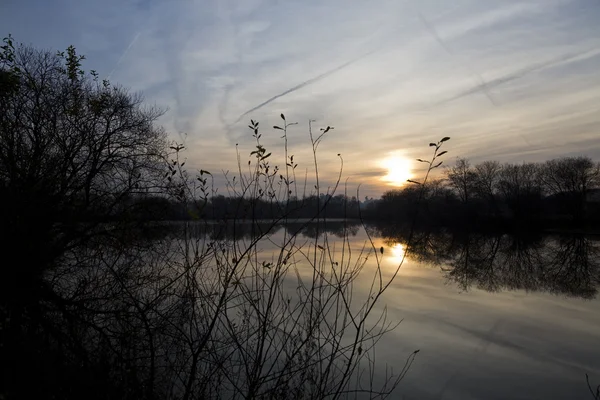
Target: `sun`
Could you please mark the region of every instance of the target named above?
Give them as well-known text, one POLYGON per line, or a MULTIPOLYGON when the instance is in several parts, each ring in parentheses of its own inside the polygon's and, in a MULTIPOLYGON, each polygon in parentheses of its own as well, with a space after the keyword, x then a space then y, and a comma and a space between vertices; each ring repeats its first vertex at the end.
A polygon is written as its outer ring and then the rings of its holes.
POLYGON ((387 174, 381 179, 384 181, 394 186, 401 186, 407 183, 405 182, 412 177, 411 168, 411 162, 407 159, 403 157, 399 156, 393 156, 382 161, 382 166, 387 169, 387 174))

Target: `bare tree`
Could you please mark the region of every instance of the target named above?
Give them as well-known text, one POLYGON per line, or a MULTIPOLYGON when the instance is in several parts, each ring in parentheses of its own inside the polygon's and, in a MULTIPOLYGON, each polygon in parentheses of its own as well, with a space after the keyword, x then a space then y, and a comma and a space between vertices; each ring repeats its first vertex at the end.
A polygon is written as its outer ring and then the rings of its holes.
MULTIPOLYGON (((153 124, 161 114, 160 110, 142 106, 142 96, 129 94, 125 89, 97 81, 95 73, 85 74, 80 68, 82 58, 71 46, 66 53, 55 54, 23 46, 15 48, 11 44, 4 47, 2 71, 5 76, 11 76, 11 80, 0 100, 0 195, 4 202, 1 213, 3 228, 2 242, 7 248, 21 253, 22 261, 19 273, 27 280, 36 276, 66 249, 83 242, 96 232, 97 223, 120 220, 134 196, 153 190, 162 177, 166 144, 164 131, 153 124)), ((9 275, 0 280, 12 287, 15 283, 16 275, 9 275)))
MULTIPOLYGON (((52 358, 53 351, 68 359, 70 353, 63 347, 65 334, 55 313, 64 313, 66 320, 74 321, 76 315, 65 308, 69 302, 48 279, 48 273, 63 264, 73 251, 90 245, 96 240, 108 241, 117 236, 121 246, 133 237, 120 227, 129 226, 127 215, 135 198, 156 189, 162 180, 166 145, 164 131, 153 124, 162 111, 142 106, 141 96, 131 94, 126 90, 98 80, 96 73, 85 74, 80 67, 82 58, 71 46, 66 52, 57 54, 24 46, 14 46, 11 38, 6 38, 0 53, 0 200, 0 246, 5 259, 0 270, 0 333, 3 345, 0 356, 7 368, 6 379, 14 383, 13 389, 27 385, 27 371, 40 376, 51 372, 58 363, 41 370, 34 369, 52 358)), ((70 273, 61 279, 66 283, 72 283, 75 276, 70 273)), ((86 359, 83 352, 77 351, 79 363, 86 359)), ((78 263, 79 269, 90 263, 78 263)))
POLYGON ((566 157, 547 161, 541 166, 539 176, 542 183, 547 193, 564 199, 569 213, 577 220, 582 220, 585 216, 585 209, 587 193, 590 189, 598 187, 600 183, 600 164, 594 162, 588 157, 566 157))
POLYGON ((540 205, 542 193, 542 188, 539 182, 538 177, 539 165, 532 163, 525 163, 523 164, 505 164, 500 173, 500 178, 498 184, 498 190, 504 202, 512 213, 515 218, 520 219, 524 218, 527 219, 532 218, 540 212, 540 205))
POLYGON ((475 166, 475 172, 476 176, 475 181, 475 190, 478 197, 485 202, 488 208, 488 211, 496 215, 499 213, 497 202, 497 187, 502 167, 500 163, 496 161, 485 161, 475 166))
POLYGON ((467 159, 463 158, 458 158, 455 165, 446 169, 446 176, 451 186, 457 193, 461 201, 466 204, 470 201, 474 194, 476 186, 476 174, 467 159))

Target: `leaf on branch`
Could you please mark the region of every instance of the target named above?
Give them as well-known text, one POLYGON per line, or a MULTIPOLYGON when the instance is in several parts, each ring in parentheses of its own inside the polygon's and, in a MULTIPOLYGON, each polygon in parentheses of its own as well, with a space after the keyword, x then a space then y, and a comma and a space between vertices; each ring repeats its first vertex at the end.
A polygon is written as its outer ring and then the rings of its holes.
POLYGON ((417 161, 427 163, 431 163, 429 161, 418 158, 417 160, 416 158, 417 161))
POLYGON ((437 155, 438 157, 443 155, 447 153, 447 151, 443 151, 437 155))
POLYGON ((420 185, 421 184, 420 182, 409 179, 406 181, 411 183, 418 184, 420 185))
POLYGON ((440 166, 443 162, 444 161, 441 161, 433 167, 431 168, 436 168, 440 166))
POLYGON ((278 126, 273 126, 274 130, 275 129, 283 130, 284 129, 278 126))
POLYGON ((436 143, 431 142, 429 145, 429 146, 433 146, 433 147, 437 146, 436 143))
POLYGON ((447 141, 450 140, 450 137, 445 137, 441 139, 440 142, 442 142, 442 143, 447 141))
POLYGON ((282 119, 283 120, 285 121, 285 117, 283 113, 281 113, 280 116, 282 119))

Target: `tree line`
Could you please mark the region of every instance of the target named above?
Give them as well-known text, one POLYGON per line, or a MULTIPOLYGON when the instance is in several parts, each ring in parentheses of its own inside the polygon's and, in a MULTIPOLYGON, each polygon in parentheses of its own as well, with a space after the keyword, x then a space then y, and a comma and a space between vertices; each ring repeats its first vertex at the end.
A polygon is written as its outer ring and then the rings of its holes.
POLYGON ((278 219, 292 220, 314 218, 314 217, 334 219, 360 219, 360 203, 355 196, 347 196, 342 194, 332 195, 321 194, 320 196, 312 195, 299 198, 294 196, 284 201, 276 201, 268 199, 236 196, 213 195, 208 197, 205 201, 178 201, 177 199, 158 195, 146 195, 138 196, 129 200, 128 214, 129 218, 140 220, 202 220, 206 219, 215 220, 231 220, 278 219))
POLYGON ((421 223, 449 226, 483 224, 496 227, 514 223, 533 223, 553 225, 569 224, 576 226, 600 222, 600 200, 599 196, 600 178, 600 164, 587 156, 558 158, 539 163, 502 164, 496 161, 487 161, 474 165, 464 158, 459 158, 454 165, 446 169, 443 178, 429 181, 423 185, 417 183, 404 188, 385 192, 380 200, 373 202, 364 213, 367 217, 396 221, 410 221, 418 210, 421 223))
POLYGON ((286 218, 290 219, 307 218, 317 215, 329 218, 343 218, 405 222, 411 221, 418 210, 420 224, 450 226, 479 224, 498 227, 516 223, 530 223, 560 226, 581 226, 600 222, 600 164, 587 156, 557 158, 539 163, 502 164, 496 161, 487 161, 474 165, 464 158, 459 158, 453 166, 446 168, 442 178, 430 180, 423 185, 418 182, 408 183, 405 187, 384 192, 381 198, 362 202, 355 196, 322 194, 318 196, 314 194, 301 198, 293 197, 280 202, 264 198, 212 196, 198 206, 197 202, 184 204, 165 197, 149 196, 140 197, 134 204, 135 214, 140 218, 182 220, 202 217, 216 220, 242 218, 286 218))

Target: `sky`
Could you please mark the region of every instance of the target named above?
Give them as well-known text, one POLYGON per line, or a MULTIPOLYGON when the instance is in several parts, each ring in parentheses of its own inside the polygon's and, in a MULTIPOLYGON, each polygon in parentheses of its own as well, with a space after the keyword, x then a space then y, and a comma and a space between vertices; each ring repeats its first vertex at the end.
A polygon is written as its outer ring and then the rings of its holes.
POLYGON ((317 151, 321 188, 334 185, 343 161, 342 180, 352 194, 360 184, 360 196, 378 196, 399 182, 387 182, 385 176, 421 178, 423 166, 413 159, 430 157, 429 143, 449 135, 444 162, 450 165, 460 156, 476 163, 485 159, 506 162, 541 161, 560 156, 587 155, 600 161, 600 0, 380 0, 364 1, 342 0, 197 0, 0 0, 0 35, 12 34, 16 41, 54 50, 73 45, 87 58, 83 66, 146 96, 146 101, 167 110, 160 121, 174 140, 186 142, 187 167, 212 171, 218 185, 223 185, 222 171, 237 171, 236 143, 244 163, 255 143, 247 126, 251 118, 260 122, 263 145, 273 153, 272 164, 283 165, 283 139, 273 125, 281 125, 280 113, 290 122, 299 122, 288 130, 290 154, 294 154, 300 176, 315 174, 307 121, 313 120, 314 133, 327 126, 335 127, 326 134, 317 151))

